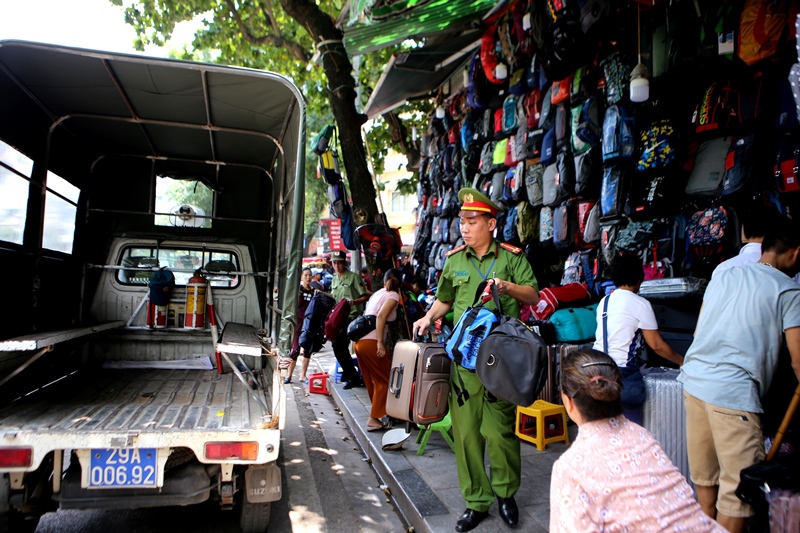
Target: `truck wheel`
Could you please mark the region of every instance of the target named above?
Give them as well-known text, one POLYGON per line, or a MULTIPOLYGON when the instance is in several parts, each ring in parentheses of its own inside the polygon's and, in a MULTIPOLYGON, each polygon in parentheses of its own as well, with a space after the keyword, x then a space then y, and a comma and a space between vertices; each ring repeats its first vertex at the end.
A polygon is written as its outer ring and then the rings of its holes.
POLYGON ((271 502, 263 503, 252 503, 248 501, 246 494, 246 487, 243 475, 242 478, 242 489, 239 493, 240 497, 239 507, 240 505, 240 528, 243 533, 266 533, 269 524, 271 512, 271 502))

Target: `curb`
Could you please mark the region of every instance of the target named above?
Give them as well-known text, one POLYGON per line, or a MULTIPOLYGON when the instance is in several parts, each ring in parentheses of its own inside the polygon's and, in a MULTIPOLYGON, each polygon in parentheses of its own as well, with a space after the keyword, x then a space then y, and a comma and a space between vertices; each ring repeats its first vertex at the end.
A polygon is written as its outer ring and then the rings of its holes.
MULTIPOLYGON (((347 391, 341 390, 334 382, 334 376, 331 376, 328 389, 341 412, 346 422, 351 429, 358 444, 365 454, 382 480, 390 489, 392 498, 406 523, 413 527, 415 532, 430 533, 441 531, 440 527, 434 530, 414 504, 410 495, 405 488, 395 476, 388 460, 392 458, 386 456, 382 449, 382 432, 373 436, 368 434, 358 421, 352 408, 362 404, 347 391), (351 397, 353 401, 346 401, 345 393, 351 397)), ((317 359, 316 363, 321 372, 325 372, 322 363, 317 359)), ((448 513, 446 517, 449 523, 452 519, 448 513)), ((397 455, 404 460, 401 453, 397 455)), ((414 431, 409 439, 413 437, 414 431)))

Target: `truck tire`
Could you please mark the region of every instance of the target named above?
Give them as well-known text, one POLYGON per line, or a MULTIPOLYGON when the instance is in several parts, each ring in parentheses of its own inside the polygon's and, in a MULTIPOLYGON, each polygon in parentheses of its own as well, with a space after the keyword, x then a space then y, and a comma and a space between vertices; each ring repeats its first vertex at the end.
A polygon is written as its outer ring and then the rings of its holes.
POLYGON ((244 480, 244 476, 241 476, 242 482, 242 489, 239 493, 240 528, 243 533, 266 533, 270 521, 271 509, 271 502, 263 503, 252 503, 248 501, 246 494, 246 485, 244 480))

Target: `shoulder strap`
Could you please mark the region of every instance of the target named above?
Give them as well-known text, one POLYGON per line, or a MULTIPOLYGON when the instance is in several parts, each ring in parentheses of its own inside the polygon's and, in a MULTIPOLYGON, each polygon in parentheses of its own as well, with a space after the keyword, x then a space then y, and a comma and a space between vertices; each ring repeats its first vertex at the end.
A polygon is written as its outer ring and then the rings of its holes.
POLYGON ((610 297, 610 293, 605 297, 604 301, 602 317, 603 337, 603 349, 604 353, 608 354, 608 341, 607 318, 608 304, 610 297))

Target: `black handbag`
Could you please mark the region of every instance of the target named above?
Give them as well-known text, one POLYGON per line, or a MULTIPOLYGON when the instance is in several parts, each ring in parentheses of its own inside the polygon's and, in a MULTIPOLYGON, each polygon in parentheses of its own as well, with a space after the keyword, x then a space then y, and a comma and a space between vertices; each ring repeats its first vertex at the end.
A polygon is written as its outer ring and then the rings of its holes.
POLYGON ((347 330, 347 336, 351 341, 355 341, 359 340, 369 333, 376 329, 376 321, 377 317, 374 315, 360 315, 349 324, 347 330))
POLYGON ((481 343, 477 357, 476 372, 487 391, 499 399, 521 406, 527 407, 534 403, 546 383, 548 366, 547 346, 544 340, 531 328, 515 318, 503 316, 500 323, 481 343))

